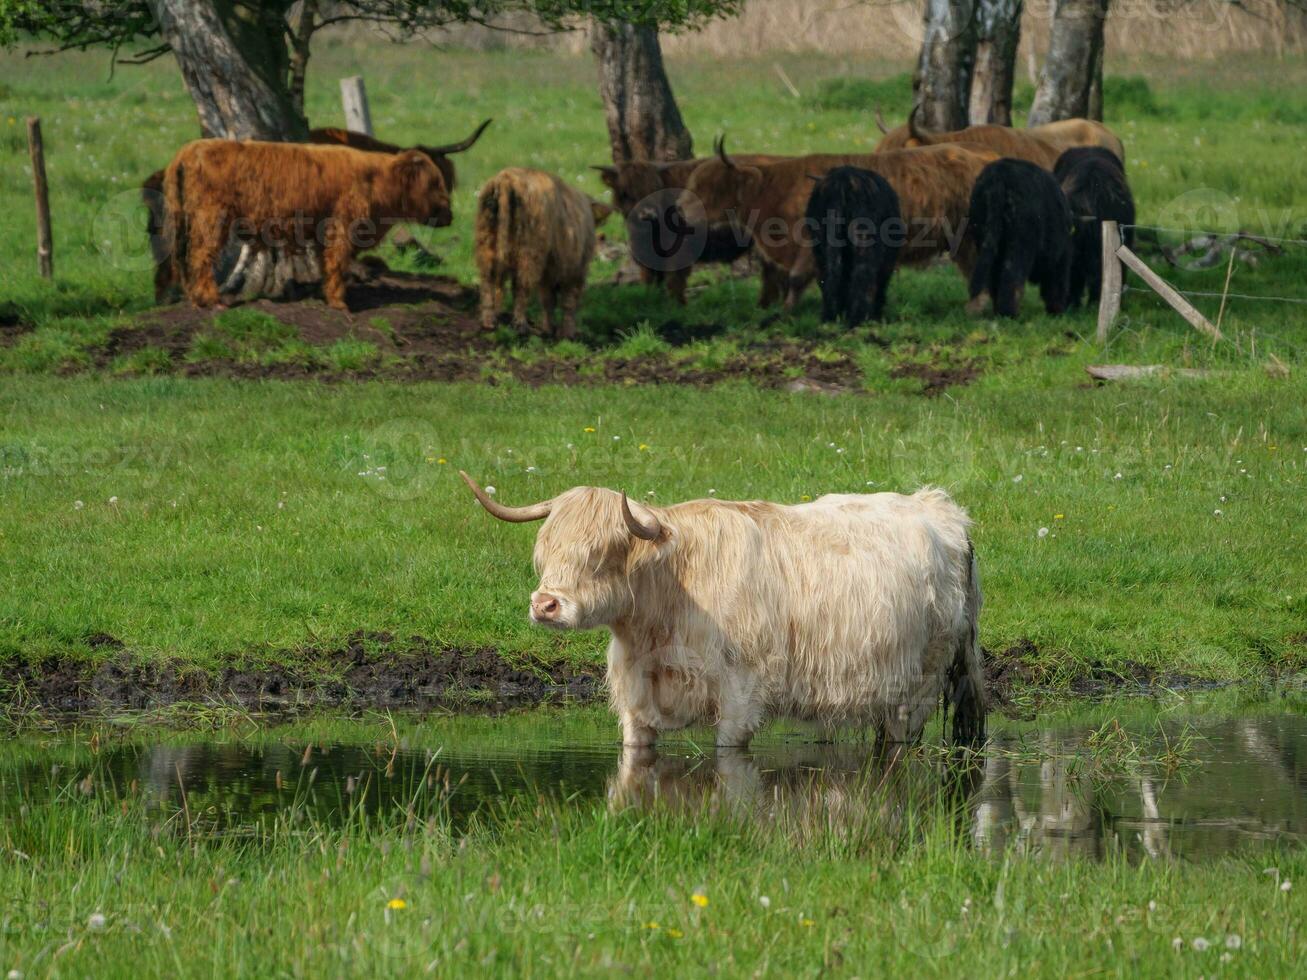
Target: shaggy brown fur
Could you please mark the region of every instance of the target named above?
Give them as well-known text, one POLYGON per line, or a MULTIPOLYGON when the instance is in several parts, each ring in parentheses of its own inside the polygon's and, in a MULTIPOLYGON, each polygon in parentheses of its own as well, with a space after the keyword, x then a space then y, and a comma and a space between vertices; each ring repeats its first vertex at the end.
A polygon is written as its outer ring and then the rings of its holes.
POLYGON ((805 209, 813 187, 812 177, 821 177, 840 165, 868 168, 886 179, 899 197, 904 230, 898 264, 923 264, 942 254, 950 254, 968 277, 973 254, 963 235, 973 183, 985 165, 999 157, 994 151, 975 145, 949 144, 873 154, 813 155, 747 167, 725 157, 708 160, 694 171, 682 200, 688 219, 714 226, 746 226, 763 261, 782 271, 787 278, 786 306, 792 308, 816 273, 810 234, 804 227, 805 209))
MULTIPOLYGON (((382 141, 371 136, 339 128, 328 127, 310 130, 308 142, 316 144, 341 145, 370 152, 399 153, 408 148, 382 141)), ((454 165, 448 156, 468 149, 473 145, 493 120, 487 119, 467 138, 459 142, 433 147, 418 144, 411 147, 430 158, 440 171, 448 190, 452 191, 456 185, 456 174, 454 165)))
POLYGON ((877 145, 876 152, 949 142, 968 142, 990 147, 1002 156, 1028 160, 1050 171, 1061 152, 1074 146, 1100 146, 1108 149, 1124 162, 1124 149, 1121 140, 1100 122, 1084 119, 1069 119, 1023 129, 993 125, 976 125, 952 132, 930 132, 921 130, 911 117, 908 123, 888 130, 877 145))
POLYGON ((563 318, 557 335, 566 338, 574 337, 576 312, 596 243, 595 226, 613 211, 609 206, 593 200, 550 173, 524 168, 507 168, 485 183, 479 195, 475 226, 475 255, 480 277, 482 327, 492 329, 501 306, 506 285, 511 278, 513 289, 513 324, 520 332, 527 329, 527 304, 532 294, 537 292, 542 308, 542 332, 551 334, 556 306, 562 304, 563 318))
POLYGON ((249 141, 199 140, 185 145, 166 169, 164 180, 165 213, 164 236, 188 297, 198 307, 218 303, 218 287, 213 274, 213 262, 231 235, 258 251, 273 247, 302 252, 316 243, 323 250, 324 298, 333 308, 346 309, 344 275, 356 251, 377 246, 394 223, 412 221, 443 227, 452 221, 447 188, 438 168, 420 151, 407 151, 395 155, 360 151, 346 147, 249 141))
MULTIPOLYGON (((613 166, 596 166, 605 185, 610 189, 614 206, 629 222, 646 217, 634 213, 641 204, 662 191, 685 189, 694 170, 708 158, 668 162, 636 161, 613 166)), ((702 252, 695 264, 730 263, 748 252, 751 244, 746 236, 743 241, 729 229, 718 229, 709 233, 702 252)), ((647 284, 662 283, 676 302, 683 304, 691 268, 663 271, 640 265, 641 281, 647 284)), ((765 264, 762 268, 762 291, 759 304, 766 307, 783 296, 784 280, 765 264)), ((733 157, 737 162, 753 165, 787 159, 781 155, 745 154, 733 157)), ((654 215, 649 217, 659 221, 660 216, 654 215)))
MULTIPOLYGON (((155 266, 155 299, 160 305, 177 299, 179 284, 163 238, 164 219, 164 170, 151 173, 142 186, 142 199, 148 211, 147 224, 155 266)), ((312 144, 346 146, 359 150, 392 154, 404 152, 406 148, 351 131, 337 128, 318 128, 310 131, 308 142, 312 144)), ((469 149, 493 120, 486 119, 469 137, 457 142, 434 147, 419 145, 412 148, 430 158, 439 170, 448 191, 453 191, 456 179, 455 166, 448 156, 469 149)))

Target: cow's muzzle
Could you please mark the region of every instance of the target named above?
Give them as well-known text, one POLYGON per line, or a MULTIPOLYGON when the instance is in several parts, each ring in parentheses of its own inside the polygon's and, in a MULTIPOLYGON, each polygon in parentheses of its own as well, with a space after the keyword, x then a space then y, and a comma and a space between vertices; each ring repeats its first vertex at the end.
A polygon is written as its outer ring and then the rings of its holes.
POLYGON ((452 211, 448 208, 434 210, 426 222, 428 227, 435 228, 446 227, 452 224, 452 211))
POLYGON ((562 613, 562 602, 555 596, 545 592, 537 592, 532 595, 530 606, 531 619, 537 623, 547 625, 561 625, 560 620, 562 613))

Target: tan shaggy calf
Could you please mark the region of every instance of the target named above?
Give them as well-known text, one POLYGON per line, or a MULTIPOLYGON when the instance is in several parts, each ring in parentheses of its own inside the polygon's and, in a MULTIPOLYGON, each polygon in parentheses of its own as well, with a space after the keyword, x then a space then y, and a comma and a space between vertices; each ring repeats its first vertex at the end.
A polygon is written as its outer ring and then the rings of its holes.
POLYGON ((185 144, 164 172, 164 243, 177 266, 187 296, 197 307, 217 304, 220 294, 213 273, 213 262, 232 234, 255 251, 276 247, 292 252, 321 247, 323 257, 323 294, 330 307, 345 310, 345 274, 356 252, 377 246, 394 224, 409 221, 444 227, 452 221, 447 187, 438 167, 423 152, 412 150, 392 155, 336 146, 208 139, 185 144))
POLYGON ((505 287, 511 279, 513 290, 513 326, 520 331, 527 330, 527 305, 532 294, 537 294, 542 308, 542 333, 553 332, 556 307, 562 305, 562 321, 557 334, 564 338, 574 337, 576 313, 596 244, 595 224, 604 220, 613 209, 564 183, 559 177, 542 171, 522 168, 507 168, 486 182, 479 195, 475 226, 475 253, 480 279, 482 328, 492 329, 503 302, 505 287))

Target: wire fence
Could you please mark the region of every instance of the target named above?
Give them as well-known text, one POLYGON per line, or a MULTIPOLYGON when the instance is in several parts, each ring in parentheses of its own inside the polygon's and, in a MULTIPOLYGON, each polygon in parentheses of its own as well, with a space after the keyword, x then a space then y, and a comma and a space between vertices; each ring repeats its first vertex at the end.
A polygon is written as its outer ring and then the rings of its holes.
MULTIPOLYGON (((1229 301, 1244 301, 1285 304, 1291 306, 1307 306, 1307 295, 1289 296, 1231 291, 1229 287, 1235 273, 1240 244, 1245 242, 1262 247, 1266 259, 1283 258, 1287 249, 1307 248, 1307 239, 1234 232, 1137 224, 1123 225, 1119 228, 1145 232, 1160 233, 1181 236, 1180 247, 1190 247, 1193 251, 1206 250, 1206 255, 1228 251, 1228 255, 1202 266, 1182 266, 1176 260, 1177 249, 1161 246, 1173 273, 1196 274, 1224 271, 1225 289, 1184 289, 1174 281, 1179 277, 1168 275, 1168 283, 1177 293, 1187 298, 1214 300, 1221 302, 1216 324, 1218 329, 1229 301)), ((1298 355, 1307 354, 1307 344, 1300 339, 1256 329, 1254 334, 1264 340, 1278 344, 1298 355)), ((1123 281, 1121 293, 1145 294, 1160 302, 1165 301, 1149 286, 1131 285, 1123 281)), ((1243 349, 1237 341, 1231 341, 1237 349, 1243 349)))

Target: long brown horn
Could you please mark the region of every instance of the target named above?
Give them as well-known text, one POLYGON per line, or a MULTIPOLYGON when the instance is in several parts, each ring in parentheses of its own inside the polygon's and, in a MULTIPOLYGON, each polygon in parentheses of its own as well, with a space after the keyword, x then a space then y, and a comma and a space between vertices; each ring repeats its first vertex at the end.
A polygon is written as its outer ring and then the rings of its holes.
POLYGON ((623 491, 622 496, 622 511, 624 520, 627 527, 634 536, 647 541, 657 540, 662 534, 662 527, 657 517, 651 513, 648 514, 649 523, 642 523, 632 512, 627 495, 623 491))
POLYGON ((724 134, 717 139, 715 148, 721 160, 728 168, 735 169, 736 164, 727 156, 724 146, 724 134))
POLYGON ((496 502, 465 472, 460 469, 459 474, 472 491, 478 501, 490 514, 503 521, 515 523, 529 522, 542 519, 548 516, 552 507, 552 499, 527 506, 517 507, 509 507, 496 502))
POLYGON ((885 122, 879 105, 876 105, 874 111, 875 121, 882 134, 888 134, 889 130, 885 122))
POLYGON ((911 137, 925 145, 929 145, 930 135, 928 132, 919 128, 916 122, 917 115, 921 108, 920 103, 913 107, 908 119, 908 126, 911 137))
POLYGON ((476 142, 484 131, 491 123, 493 119, 487 119, 467 138, 458 142, 435 147, 427 147, 427 152, 434 154, 452 154, 467 150, 476 142))

